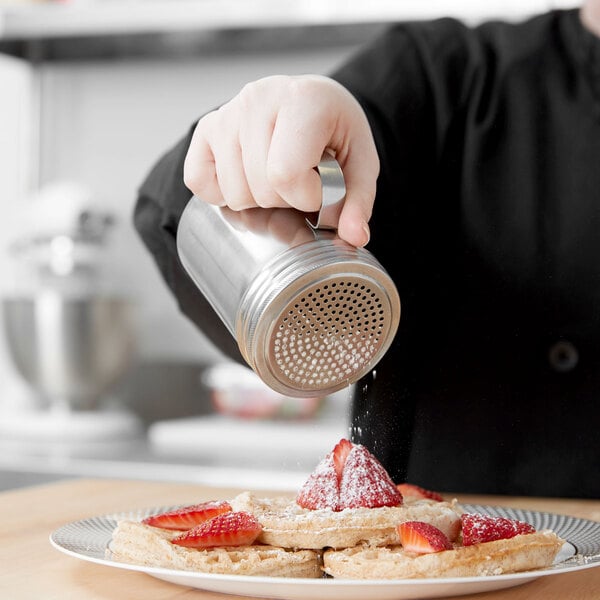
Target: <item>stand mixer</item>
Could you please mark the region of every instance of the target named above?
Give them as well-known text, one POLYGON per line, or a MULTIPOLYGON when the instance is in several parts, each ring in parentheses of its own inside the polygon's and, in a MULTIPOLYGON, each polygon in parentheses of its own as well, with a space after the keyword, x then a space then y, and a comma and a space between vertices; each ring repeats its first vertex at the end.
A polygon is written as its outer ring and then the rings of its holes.
POLYGON ((38 231, 16 240, 9 249, 17 271, 15 291, 2 299, 3 324, 7 349, 17 371, 32 392, 33 407, 0 414, 0 438, 71 441, 103 441, 136 436, 140 427, 137 418, 123 409, 109 394, 111 389, 123 376, 131 365, 134 352, 134 336, 130 300, 107 290, 101 268, 103 250, 109 230, 115 222, 111 214, 79 208, 71 219, 71 226, 59 231, 38 231))

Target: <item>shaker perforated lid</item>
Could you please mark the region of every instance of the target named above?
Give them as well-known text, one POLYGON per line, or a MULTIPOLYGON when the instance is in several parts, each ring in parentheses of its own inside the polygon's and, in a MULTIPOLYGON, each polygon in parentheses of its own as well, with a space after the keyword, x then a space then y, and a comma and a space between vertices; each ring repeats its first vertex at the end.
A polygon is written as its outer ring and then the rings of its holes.
MULTIPOLYGON (((377 364, 391 344, 398 327, 400 315, 400 300, 395 285, 386 271, 368 250, 351 246, 331 232, 315 231, 315 239, 288 249, 265 266, 249 287, 241 303, 236 322, 236 339, 246 361, 270 387, 284 394, 295 396, 320 396, 332 393, 357 381, 377 364)), ((327 177, 321 172, 323 187, 323 203, 338 203, 345 193, 342 173, 336 161, 327 166, 327 177)), ((329 215, 340 210, 329 206, 329 215)))

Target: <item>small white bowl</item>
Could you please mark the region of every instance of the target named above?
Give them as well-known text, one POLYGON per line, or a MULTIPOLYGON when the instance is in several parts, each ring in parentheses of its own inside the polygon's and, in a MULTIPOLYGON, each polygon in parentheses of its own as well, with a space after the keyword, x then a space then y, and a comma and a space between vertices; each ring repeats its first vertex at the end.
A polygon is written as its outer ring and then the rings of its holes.
POLYGON ((203 373, 201 377, 203 384, 210 389, 212 403, 216 412, 240 418, 255 419, 308 419, 314 417, 322 403, 323 398, 300 398, 283 395, 271 389, 249 368, 236 363, 224 363, 213 366, 203 373))

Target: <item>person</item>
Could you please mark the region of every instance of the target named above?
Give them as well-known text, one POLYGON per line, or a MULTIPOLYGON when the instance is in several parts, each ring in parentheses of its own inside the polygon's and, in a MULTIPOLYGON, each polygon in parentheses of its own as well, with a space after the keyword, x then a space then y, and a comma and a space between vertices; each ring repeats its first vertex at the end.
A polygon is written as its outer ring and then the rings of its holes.
POLYGON ((314 169, 324 149, 334 152, 344 172, 348 192, 338 225, 338 235, 355 246, 366 245, 393 277, 402 301, 401 325, 391 347, 373 373, 356 384, 352 407, 352 437, 372 450, 395 479, 447 492, 600 498, 599 388, 600 384, 600 0, 587 0, 580 9, 554 10, 519 23, 489 22, 471 28, 453 18, 395 24, 330 76, 272 76, 246 85, 232 100, 197 121, 182 141, 162 157, 141 186, 133 220, 184 311, 230 357, 241 359, 236 344, 179 265, 174 244, 178 220, 192 192, 207 202, 232 208, 291 206, 305 212, 319 208, 319 181, 314 169))

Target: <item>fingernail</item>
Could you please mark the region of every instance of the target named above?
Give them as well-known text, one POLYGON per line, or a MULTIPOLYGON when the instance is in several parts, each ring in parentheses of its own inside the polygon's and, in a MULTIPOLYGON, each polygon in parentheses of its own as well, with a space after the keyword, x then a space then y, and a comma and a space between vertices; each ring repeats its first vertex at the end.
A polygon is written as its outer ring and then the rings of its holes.
POLYGON ((363 222, 362 227, 363 231, 365 235, 365 240, 366 240, 363 245, 363 246, 367 245, 370 239, 370 229, 367 223, 363 222))

